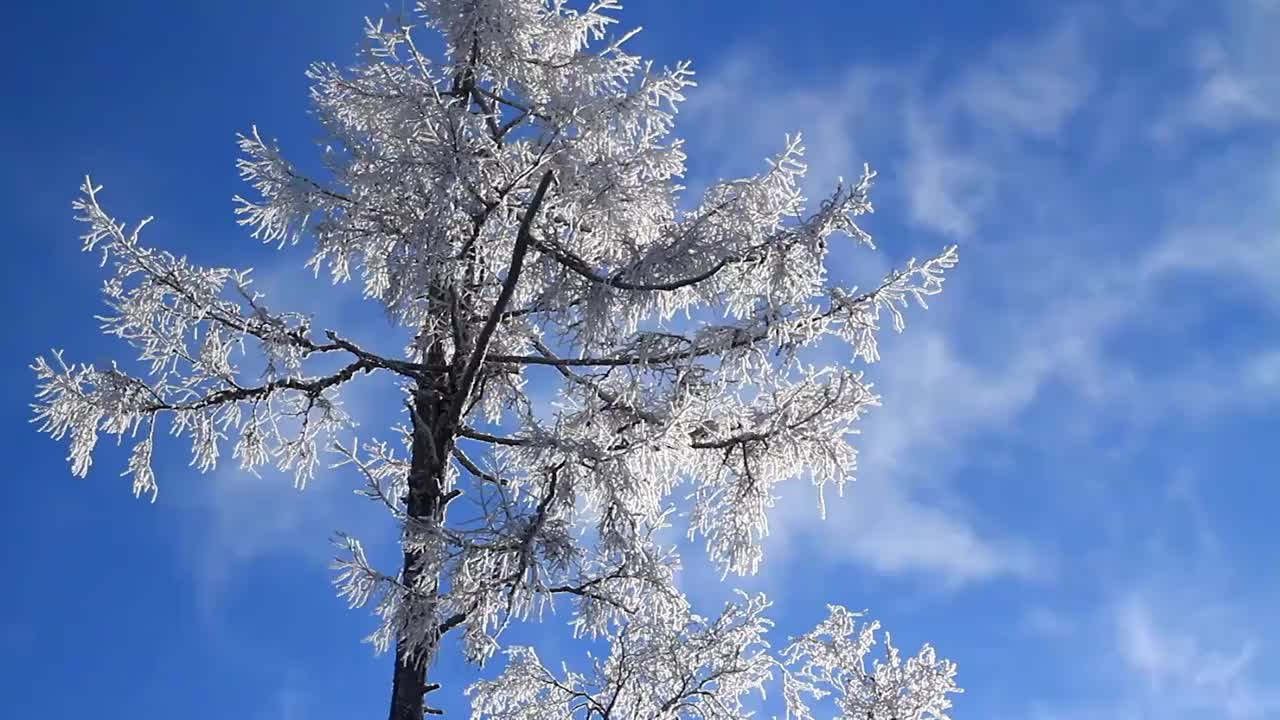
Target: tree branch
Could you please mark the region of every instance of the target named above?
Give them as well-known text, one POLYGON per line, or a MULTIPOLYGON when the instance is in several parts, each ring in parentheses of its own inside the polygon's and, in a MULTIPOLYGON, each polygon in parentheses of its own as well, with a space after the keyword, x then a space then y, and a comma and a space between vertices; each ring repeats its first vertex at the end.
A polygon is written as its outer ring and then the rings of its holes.
POLYGON ((549 241, 535 240, 534 247, 557 261, 563 266, 591 282, 622 290, 643 291, 672 291, 697 284, 709 279, 733 262, 739 261, 731 256, 723 258, 710 269, 692 276, 659 283, 634 283, 622 279, 623 270, 618 271, 608 277, 599 275, 585 261, 549 241))
POLYGON ((475 477, 500 486, 507 485, 506 481, 482 470, 463 452, 459 448, 455 447, 451 451, 454 457, 469 473, 475 477))
POLYGON ((494 435, 475 430, 465 425, 459 425, 457 428, 457 434, 461 437, 491 444, 502 445, 514 447, 525 447, 538 445, 534 440, 525 438, 514 438, 494 435))
POLYGON ((464 404, 470 396, 479 370, 483 362, 493 335, 512 296, 522 271, 524 259, 531 241, 531 226, 554 177, 554 170, 548 169, 544 174, 522 219, 507 274, 498 297, 477 337, 464 370, 456 385, 446 421, 450 427, 460 418, 464 404))
MULTIPOLYGON (((524 355, 489 355, 487 361, 499 364, 526 365, 538 365, 558 367, 620 367, 642 365, 661 365, 681 360, 688 360, 709 356, 752 345, 768 338, 769 334, 766 329, 739 335, 727 346, 700 346, 685 338, 692 345, 687 349, 662 353, 644 357, 637 355, 601 356, 578 358, 550 358, 543 355, 534 356, 524 355)), ((802 319, 801 322, 820 322, 831 319, 841 310, 848 310, 868 302, 875 302, 878 296, 898 278, 892 277, 875 289, 842 301, 811 317, 802 319)))
POLYGON ((324 390, 342 384, 361 372, 368 372, 374 369, 373 365, 363 360, 359 360, 333 374, 308 381, 295 378, 285 378, 270 382, 260 386, 247 388, 239 387, 228 388, 214 392, 190 403, 178 404, 159 402, 145 408, 145 412, 167 411, 190 412, 226 403, 261 399, 281 390, 289 389, 300 391, 311 397, 318 397, 324 390))

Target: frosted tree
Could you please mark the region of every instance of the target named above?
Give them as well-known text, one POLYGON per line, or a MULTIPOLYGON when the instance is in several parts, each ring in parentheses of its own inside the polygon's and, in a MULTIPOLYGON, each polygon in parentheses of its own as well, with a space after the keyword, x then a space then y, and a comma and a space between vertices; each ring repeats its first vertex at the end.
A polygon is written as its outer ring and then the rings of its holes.
POLYGON ((501 676, 468 687, 474 719, 744 718, 748 694, 777 684, 789 718, 813 718, 810 703, 846 718, 945 719, 956 670, 927 647, 905 662, 886 638, 877 652, 877 626, 838 606, 815 631, 771 652, 766 599, 747 595, 711 617, 698 616, 675 582, 681 562, 671 532, 688 532, 727 577, 758 572, 769 512, 784 481, 809 480, 819 497, 842 490, 854 471, 856 422, 879 399, 854 365, 878 360, 876 335, 885 320, 902 329, 904 307, 938 292, 956 251, 898 269, 867 290, 829 281, 828 256, 873 243, 854 221, 869 211, 870 170, 810 205, 799 189, 805 173, 800 139, 788 138, 758 175, 717 183, 693 199, 680 184, 686 156, 672 133, 676 110, 694 79, 687 63, 660 70, 625 49, 633 33, 615 34, 617 0, 571 8, 565 0, 422 0, 413 21, 369 21, 365 47, 353 68, 318 63, 310 69, 315 113, 324 128, 322 176, 307 177, 255 130, 240 138, 240 171, 254 191, 237 200, 240 222, 263 242, 308 248, 308 266, 338 283, 358 282, 406 340, 402 355, 375 354, 352 330, 316 328, 305 315, 270 310, 243 270, 200 266, 142 242, 143 225, 118 222, 100 204, 100 188, 87 179, 74 208, 87 228, 82 241, 109 268, 103 329, 134 348, 141 370, 66 364, 59 352, 37 360, 36 422, 53 437, 69 439, 71 472, 86 475, 101 434, 132 444, 127 467, 135 495, 157 496, 152 460, 159 433, 190 441, 193 466, 206 472, 230 455, 246 473, 272 463, 304 483, 330 452, 397 523, 403 555, 400 567, 375 568, 358 539, 340 534, 337 587, 352 606, 371 606, 379 622, 369 642, 394 656, 391 720, 417 720, 428 712, 429 670, 451 633, 468 662, 505 658, 501 676), (538 621, 553 604, 571 608, 571 632, 609 650, 557 670, 544 665, 535 650, 503 643, 512 623, 538 621), (357 443, 342 397, 375 379, 403 388, 402 421, 377 440, 357 443), (844 348, 848 363, 816 367, 809 360, 816 346, 844 348))

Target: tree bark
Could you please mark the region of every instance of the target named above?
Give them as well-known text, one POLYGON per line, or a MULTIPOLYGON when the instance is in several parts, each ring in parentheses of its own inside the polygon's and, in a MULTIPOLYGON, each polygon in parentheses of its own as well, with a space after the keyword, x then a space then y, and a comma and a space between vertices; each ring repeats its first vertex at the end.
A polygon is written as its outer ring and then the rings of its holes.
MULTIPOLYGON (((436 371, 418 380, 411 406, 413 435, 406 510, 411 517, 429 524, 440 525, 443 521, 445 501, 443 491, 446 464, 453 441, 453 431, 448 416, 451 397, 449 375, 444 371, 436 371)), ((390 714, 390 720, 421 720, 425 712, 440 713, 425 708, 425 696, 428 691, 427 672, 436 650, 436 639, 411 654, 403 636, 397 642, 390 714)), ((403 558, 402 579, 407 586, 414 587, 422 571, 420 554, 406 549, 403 558)), ((444 364, 444 350, 436 343, 424 357, 425 365, 439 367, 444 364)), ((438 587, 433 578, 425 589, 433 597, 438 587)))
MULTIPOLYGON (((437 527, 443 525, 445 506, 450 499, 443 492, 446 469, 466 403, 471 395, 491 340, 499 325, 521 275, 525 257, 532 242, 531 226, 554 179, 553 170, 546 169, 525 211, 501 291, 474 339, 463 338, 448 369, 429 371, 418 380, 411 406, 413 436, 406 508, 409 517, 437 527)), ((421 720, 424 713, 443 714, 425 706, 425 694, 434 687, 427 683, 427 670, 436 653, 439 634, 412 653, 402 634, 397 643, 390 720, 421 720)), ((406 549, 403 560, 402 579, 406 586, 418 587, 422 564, 419 555, 406 549)), ((423 366, 429 368, 445 368, 445 351, 437 340, 424 355, 423 366)), ((427 589, 429 604, 438 593, 438 578, 431 578, 427 589)))

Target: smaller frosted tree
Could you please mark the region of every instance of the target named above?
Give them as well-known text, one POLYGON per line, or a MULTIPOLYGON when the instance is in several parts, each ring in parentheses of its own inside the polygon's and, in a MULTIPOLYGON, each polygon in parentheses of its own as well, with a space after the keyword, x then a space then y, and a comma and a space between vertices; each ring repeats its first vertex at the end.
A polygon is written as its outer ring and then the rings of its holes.
POLYGON ((765 598, 745 595, 710 618, 697 615, 676 583, 680 554, 661 537, 674 524, 701 541, 725 576, 758 572, 769 512, 784 482, 806 477, 818 490, 842 489, 854 470, 856 421, 879 400, 859 371, 842 364, 814 367, 806 351, 821 343, 843 344, 852 361, 877 361, 876 335, 886 313, 900 331, 903 306, 938 292, 955 250, 893 272, 868 291, 829 282, 826 260, 873 244, 854 219, 870 210, 871 172, 837 186, 810 210, 799 188, 805 171, 799 139, 790 139, 759 175, 716 183, 697 200, 683 195, 684 150, 671 135, 677 105, 693 82, 687 64, 659 70, 623 49, 629 35, 609 36, 618 2, 599 0, 577 10, 561 0, 425 0, 417 5, 422 27, 443 41, 437 58, 419 50, 419 31, 404 23, 369 23, 367 49, 354 67, 312 66, 314 109, 324 128, 324 177, 306 177, 255 131, 241 138, 241 172, 256 193, 236 210, 259 240, 310 247, 308 266, 340 283, 357 280, 405 339, 403 354, 377 354, 351 330, 317 329, 305 315, 270 311, 243 270, 201 267, 147 244, 99 205, 99 188, 87 180, 75 208, 87 228, 83 244, 108 266, 106 331, 133 347, 146 372, 64 363, 60 352, 37 360, 37 420, 54 438, 69 438, 72 473, 86 475, 100 434, 133 443, 127 469, 135 494, 156 496, 152 457, 159 434, 189 439, 194 467, 207 472, 228 452, 246 473, 271 463, 305 481, 327 450, 335 453, 399 527, 400 567, 376 569, 357 539, 341 535, 337 586, 352 606, 372 605, 381 623, 369 639, 378 650, 395 651, 391 720, 421 720, 430 667, 448 634, 459 634, 464 658, 477 664, 503 653, 502 675, 470 685, 473 718, 522 719, 744 718, 746 695, 779 682, 788 717, 814 718, 813 703, 858 720, 945 718, 956 670, 927 647, 904 662, 889 640, 875 653, 877 626, 836 605, 819 628, 772 653, 765 598), (571 606, 573 635, 605 642, 610 651, 573 669, 548 669, 533 647, 506 647, 503 633, 512 623, 538 620, 555 603, 571 606), (403 389, 403 420, 382 440, 353 444, 341 398, 367 375, 403 389), (532 384, 555 391, 555 403, 535 403, 532 384))

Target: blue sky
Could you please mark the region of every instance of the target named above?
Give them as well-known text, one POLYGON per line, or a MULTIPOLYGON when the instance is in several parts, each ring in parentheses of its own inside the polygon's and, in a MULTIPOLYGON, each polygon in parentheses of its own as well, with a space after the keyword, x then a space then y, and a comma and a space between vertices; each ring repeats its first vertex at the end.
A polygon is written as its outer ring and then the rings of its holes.
MULTIPOLYGON (((660 63, 692 58, 700 83, 680 117, 695 186, 726 174, 754 172, 792 130, 806 133, 814 191, 869 162, 881 172, 869 229, 884 252, 840 258, 840 272, 874 278, 891 263, 959 242, 963 261, 929 313, 914 313, 871 372, 885 400, 864 427, 860 476, 823 524, 815 522, 813 497, 798 486, 778 510, 764 574, 745 585, 770 591, 785 630, 811 625, 827 602, 870 608, 908 649, 929 640, 961 666, 956 718, 1280 718, 1280 662, 1266 649, 1280 639, 1280 584, 1273 443, 1280 423, 1280 47, 1280 5, 1273 0, 935 3, 927 14, 895 3, 632 0, 622 24, 645 26, 635 45, 660 63)), ((28 425, 32 358, 54 346, 90 362, 122 352, 95 334, 100 269, 79 251, 69 205, 85 172, 106 186, 104 201, 118 217, 158 216, 147 237, 204 263, 255 266, 281 306, 292 303, 331 323, 367 322, 375 316, 342 293, 327 297, 300 272, 302 255, 260 246, 233 224, 235 133, 255 123, 298 158, 311 150, 303 71, 310 60, 347 61, 376 2, 87 3, 79 0, 51 14, 30 3, 13 7, 4 33, 0 226, 9 255, 0 270, 9 361, 0 366, 0 422, 10 461, 2 522, 11 539, 0 609, 0 717, 171 717, 178 702, 185 718, 345 719, 384 712, 389 662, 358 643, 373 621, 344 607, 329 589, 327 536, 335 529, 390 532, 348 496, 351 478, 326 474, 300 494, 284 479, 249 480, 229 470, 195 476, 175 452, 163 469, 158 503, 135 502, 109 448, 86 480, 71 479, 59 446, 28 425)), ((367 395, 356 411, 372 413, 395 396, 367 395)))

